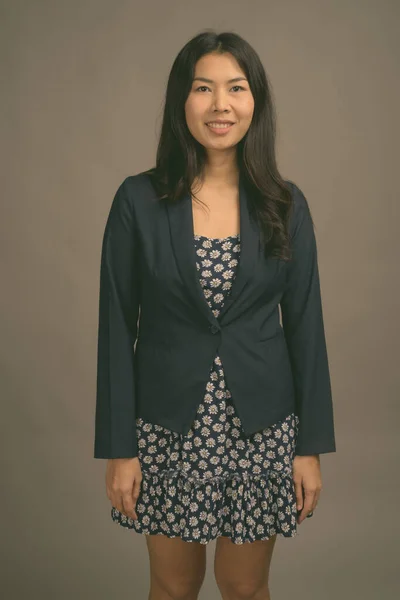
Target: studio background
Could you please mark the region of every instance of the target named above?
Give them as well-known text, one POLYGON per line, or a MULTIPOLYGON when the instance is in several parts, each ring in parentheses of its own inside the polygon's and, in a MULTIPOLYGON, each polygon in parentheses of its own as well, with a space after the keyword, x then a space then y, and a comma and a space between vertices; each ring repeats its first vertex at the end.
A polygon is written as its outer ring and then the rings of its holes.
MULTIPOLYGON (((2 490, 1 595, 6 600, 148 598, 149 568, 144 536, 113 524, 105 488, 105 460, 93 459, 98 297, 101 240, 112 197, 124 178, 153 166, 167 76, 178 51, 191 37, 205 28, 236 31, 251 43, 258 52, 272 84, 278 116, 278 158, 281 175, 294 181, 306 195, 315 220, 326 334, 333 390, 337 452, 321 456, 323 491, 313 519, 303 521, 294 539, 278 538, 271 565, 271 594, 274 600, 393 600, 398 597, 399 397, 398 337, 399 317, 398 183, 400 6, 396 0, 258 0, 249 2, 88 0, 50 1, 4 0, 0 2, 2 166, 1 237, 1 378, 3 415, 0 422, 2 490)), ((200 599, 219 599, 212 568, 215 542, 209 543, 207 571, 200 599)))

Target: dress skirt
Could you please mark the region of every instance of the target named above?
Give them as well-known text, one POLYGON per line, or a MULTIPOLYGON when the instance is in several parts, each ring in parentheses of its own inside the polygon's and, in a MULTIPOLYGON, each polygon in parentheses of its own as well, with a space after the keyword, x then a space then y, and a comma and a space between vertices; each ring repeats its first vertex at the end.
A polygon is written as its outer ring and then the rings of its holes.
MULTIPOLYGON (((111 515, 113 521, 128 529, 147 535, 161 534, 171 537, 179 537, 185 541, 205 544, 220 536, 230 537, 235 544, 268 539, 276 534, 286 537, 294 537, 297 533, 297 510, 292 468, 298 430, 299 419, 295 413, 290 413, 282 420, 249 436, 245 436, 226 381, 221 359, 217 354, 212 364, 203 399, 199 406, 190 430, 184 435, 138 417, 136 421, 138 441, 138 455, 142 472, 140 492, 136 505, 137 520, 127 517, 112 506, 111 515)), ((240 234, 223 238, 210 238, 195 234, 196 266, 206 300, 217 318, 234 280, 240 252, 240 234)))

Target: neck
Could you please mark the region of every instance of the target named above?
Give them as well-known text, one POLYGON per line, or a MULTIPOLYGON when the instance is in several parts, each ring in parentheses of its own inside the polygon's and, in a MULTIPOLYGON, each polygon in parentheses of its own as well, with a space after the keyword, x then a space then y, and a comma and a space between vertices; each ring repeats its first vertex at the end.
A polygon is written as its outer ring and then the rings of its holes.
POLYGON ((219 152, 211 152, 209 151, 207 155, 207 160, 204 166, 202 180, 205 185, 215 187, 237 186, 239 181, 239 169, 236 160, 236 152, 230 152, 223 153, 219 152))

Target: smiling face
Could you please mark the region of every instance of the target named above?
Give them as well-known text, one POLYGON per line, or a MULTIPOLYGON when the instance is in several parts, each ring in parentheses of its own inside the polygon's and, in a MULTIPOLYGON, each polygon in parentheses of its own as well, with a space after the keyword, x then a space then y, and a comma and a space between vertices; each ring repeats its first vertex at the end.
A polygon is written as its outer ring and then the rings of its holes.
POLYGON ((251 123, 254 110, 254 99, 245 75, 235 58, 229 53, 220 54, 212 53, 203 56, 196 64, 194 78, 185 106, 186 122, 193 137, 209 151, 231 149, 244 137, 251 123), (228 121, 233 124, 224 129, 220 126, 210 127, 207 123, 214 123, 219 120, 228 121))

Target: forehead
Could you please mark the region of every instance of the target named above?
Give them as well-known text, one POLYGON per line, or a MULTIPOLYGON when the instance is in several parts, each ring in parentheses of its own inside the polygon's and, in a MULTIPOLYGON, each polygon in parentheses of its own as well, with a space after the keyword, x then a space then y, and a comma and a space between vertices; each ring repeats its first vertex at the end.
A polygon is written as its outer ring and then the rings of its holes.
POLYGON ((229 53, 217 54, 219 53, 211 53, 201 57, 197 62, 195 66, 194 76, 201 76, 208 77, 212 79, 227 79, 240 76, 245 77, 245 74, 234 57, 229 53))

